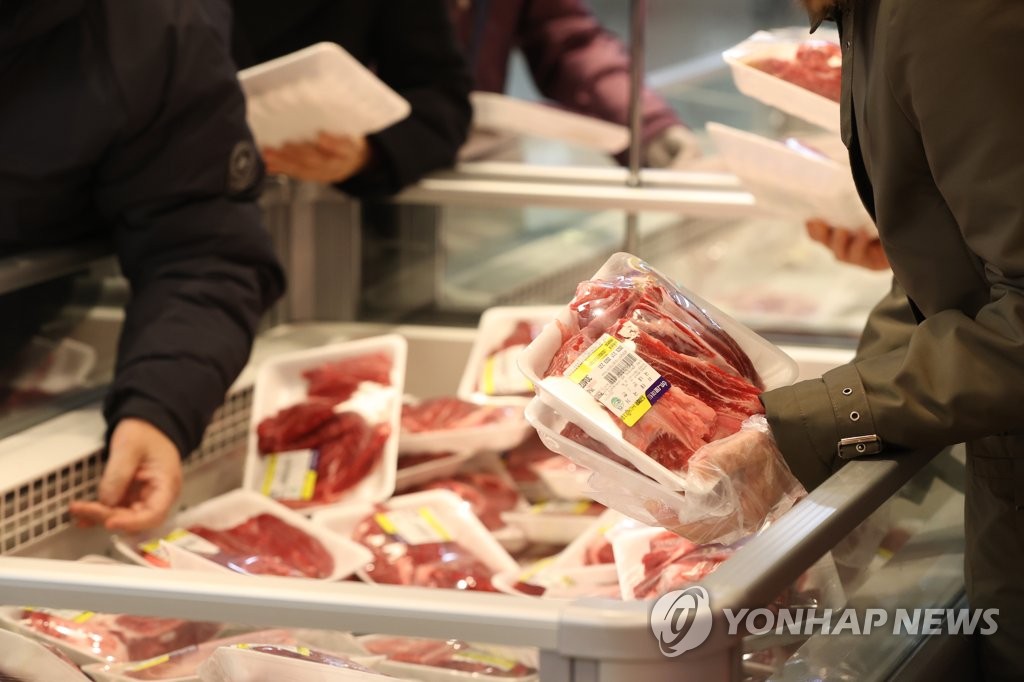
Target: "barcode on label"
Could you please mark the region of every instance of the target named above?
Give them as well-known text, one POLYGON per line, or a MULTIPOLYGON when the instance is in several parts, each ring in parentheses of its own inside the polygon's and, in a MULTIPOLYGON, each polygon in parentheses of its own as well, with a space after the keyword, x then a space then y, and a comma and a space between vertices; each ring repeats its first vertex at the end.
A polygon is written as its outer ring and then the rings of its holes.
POLYGON ((630 370, 635 364, 638 359, 637 355, 625 355, 620 361, 613 366, 609 372, 605 374, 605 379, 609 384, 613 384, 630 370))

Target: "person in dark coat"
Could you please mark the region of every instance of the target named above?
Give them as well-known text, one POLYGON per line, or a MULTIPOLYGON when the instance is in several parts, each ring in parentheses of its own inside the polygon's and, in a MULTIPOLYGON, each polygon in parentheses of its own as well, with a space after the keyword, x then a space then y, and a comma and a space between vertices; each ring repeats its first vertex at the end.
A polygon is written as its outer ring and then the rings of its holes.
POLYGON ((979 637, 981 668, 978 679, 1020 680, 1024 666, 1024 474, 1024 140, 1019 128, 1024 116, 1024 90, 1017 86, 1017 68, 1024 59, 1024 4, 994 0, 842 0, 805 0, 814 26, 829 18, 839 25, 843 56, 841 130, 862 200, 876 222, 881 246, 895 276, 893 291, 873 312, 855 360, 816 379, 768 392, 762 398, 773 433, 794 474, 811 490, 851 457, 967 443, 965 579, 970 607, 999 610, 997 633, 979 637))
POLYGON ((469 101, 470 80, 463 60, 453 41, 451 28, 442 0, 293 0, 241 0, 233 2, 234 16, 232 47, 238 68, 245 68, 327 40, 343 47, 410 103, 412 111, 408 118, 384 130, 359 139, 322 134, 316 140, 296 141, 276 149, 263 149, 269 171, 316 182, 333 183, 348 194, 361 197, 392 194, 434 170, 451 166, 468 132, 472 112, 469 101))
POLYGON ((285 283, 255 202, 263 170, 245 120, 245 104, 227 48, 199 0, 50 0, 3 0, 0 4, 0 81, 6 96, 0 99, 0 256, 92 238, 108 239, 131 286, 113 382, 103 409, 109 428, 108 460, 99 487, 99 501, 73 503, 71 511, 86 523, 102 523, 112 530, 137 531, 159 525, 173 506, 181 485, 181 458, 198 446, 207 423, 246 361, 261 314, 282 292, 285 283))
MULTIPOLYGON (((500 93, 505 91, 511 53, 517 47, 523 52, 538 90, 547 98, 572 111, 622 125, 629 125, 630 63, 622 42, 602 26, 583 0, 447 0, 456 28, 456 36, 466 51, 476 90, 500 93)), ((649 89, 645 89, 642 98, 642 161, 647 166, 668 167, 700 156, 699 142, 664 99, 649 89)))

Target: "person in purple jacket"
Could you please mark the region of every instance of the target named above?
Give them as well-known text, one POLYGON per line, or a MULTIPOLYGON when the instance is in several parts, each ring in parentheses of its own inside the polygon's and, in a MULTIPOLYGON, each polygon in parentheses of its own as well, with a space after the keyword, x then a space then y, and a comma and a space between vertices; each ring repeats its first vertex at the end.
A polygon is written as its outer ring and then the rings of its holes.
MULTIPOLYGON (((622 125, 628 125, 630 82, 628 57, 620 40, 602 26, 583 0, 448 0, 457 38, 464 47, 476 90, 503 93, 505 89, 510 56, 514 48, 519 48, 525 56, 537 88, 546 97, 572 111, 622 125)), ((644 90, 642 104, 643 144, 642 163, 651 167, 673 166, 700 155, 699 143, 693 133, 684 125, 665 100, 649 89, 644 90)))

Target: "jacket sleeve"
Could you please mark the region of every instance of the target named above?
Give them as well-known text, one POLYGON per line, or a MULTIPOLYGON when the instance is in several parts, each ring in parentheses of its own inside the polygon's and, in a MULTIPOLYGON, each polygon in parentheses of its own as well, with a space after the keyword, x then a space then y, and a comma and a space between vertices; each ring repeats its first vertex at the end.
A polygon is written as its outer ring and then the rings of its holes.
MULTIPOLYGON (((122 270, 133 290, 120 340, 115 379, 104 407, 110 430, 125 417, 143 418, 164 432, 185 456, 197 446, 212 414, 246 362, 261 314, 283 291, 284 281, 255 201, 263 170, 245 122, 244 101, 223 41, 194 1, 170 3, 139 3, 149 8, 110 12, 109 27, 111 59, 126 114, 121 137, 107 150, 96 180, 96 203, 112 228, 122 270)), ((124 9, 136 3, 117 3, 124 9)))
MULTIPOLYGON (((619 39, 601 26, 582 0, 526 0, 518 29, 519 46, 528 62, 534 80, 541 94, 575 112, 628 126, 630 85, 629 60, 619 39)), ((642 100, 643 118, 643 144, 647 144, 668 128, 682 123, 666 101, 649 89, 645 89, 642 100)))
POLYGON ((432 171, 451 166, 467 136, 472 114, 469 98, 471 79, 463 58, 456 45, 444 0, 394 0, 383 4, 377 15, 371 44, 374 49, 373 62, 379 77, 409 102, 412 112, 406 119, 368 138, 373 156, 370 165, 355 177, 338 185, 343 191, 356 196, 377 196, 395 193, 432 171))
MULTIPOLYGON (((990 301, 972 317, 954 308, 931 314, 910 333, 906 344, 829 372, 821 379, 766 393, 763 397, 772 429, 794 472, 808 488, 818 484, 836 467, 838 438, 877 433, 887 450, 943 446, 1021 429, 1020 405, 1024 402, 1024 191, 1024 136, 1020 136, 1020 121, 1024 119, 1024 90, 1017 87, 1014 66, 1024 61, 1024 5, 987 0, 968 3, 943 2, 941 11, 922 2, 896 3, 890 35, 901 37, 887 63, 893 89, 911 123, 918 129, 931 174, 967 245, 980 261, 990 290, 990 301)), ((926 226, 917 226, 924 240, 926 226)))

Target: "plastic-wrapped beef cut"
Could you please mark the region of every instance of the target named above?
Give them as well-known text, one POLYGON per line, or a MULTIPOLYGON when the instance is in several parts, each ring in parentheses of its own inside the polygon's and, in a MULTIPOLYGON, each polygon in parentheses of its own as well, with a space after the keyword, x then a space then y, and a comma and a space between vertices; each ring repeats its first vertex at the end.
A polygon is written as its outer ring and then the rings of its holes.
POLYGON ((327 399, 336 404, 348 400, 363 382, 370 382, 388 386, 391 382, 392 360, 387 353, 373 353, 327 364, 303 373, 303 377, 308 381, 308 393, 310 397, 327 399))
POLYGON ((86 612, 76 614, 55 612, 43 609, 26 609, 21 614, 21 624, 35 631, 57 639, 74 648, 112 662, 142 660, 209 640, 220 631, 221 626, 213 623, 192 622, 184 620, 86 612))
POLYGON ((700 580, 711 573, 732 554, 733 550, 721 545, 700 546, 670 532, 665 532, 651 540, 649 552, 643 557, 644 576, 633 588, 635 598, 640 599, 656 597, 666 592, 700 580))
POLYGON ((315 578, 323 579, 331 575, 334 568, 333 558, 318 540, 271 514, 264 513, 253 517, 241 524, 226 530, 216 530, 201 526, 189 527, 189 531, 218 547, 223 553, 204 557, 242 573, 315 578))
POLYGON ((336 413, 330 403, 309 401, 285 409, 260 423, 257 430, 261 455, 310 450, 311 461, 315 460, 316 479, 310 499, 279 499, 282 503, 295 508, 329 503, 336 500, 368 475, 381 458, 391 430, 387 423, 371 425, 361 415, 351 411, 336 413))
MULTIPOLYGON (((764 412, 760 401, 761 381, 749 358, 733 339, 696 305, 677 292, 668 290, 654 278, 641 275, 628 279, 582 282, 569 308, 574 312, 575 328, 562 326, 563 344, 550 363, 546 375, 561 375, 572 368, 595 342, 608 336, 631 345, 633 351, 667 382, 668 387, 633 426, 623 428, 624 439, 670 470, 685 471, 689 456, 705 444, 737 432, 745 418, 764 412)), ((575 430, 565 433, 570 439, 578 435, 575 430)))
POLYGON ((505 481, 501 476, 487 472, 460 473, 451 478, 435 481, 422 486, 419 490, 440 489, 451 490, 469 504, 476 515, 489 530, 498 530, 506 526, 501 517, 502 513, 516 508, 520 501, 519 492, 505 481))
POLYGON ((480 405, 448 396, 429 399, 413 405, 409 404, 403 405, 401 422, 403 431, 411 433, 421 433, 437 431, 463 429, 477 427, 501 421, 513 414, 513 410, 505 407, 480 405))
POLYGON ((361 642, 366 649, 374 654, 383 655, 393 661, 471 673, 479 677, 508 678, 519 678, 537 674, 535 669, 521 662, 476 647, 460 640, 437 640, 397 637, 381 637, 366 638, 361 642))
POLYGON ((370 549, 375 558, 365 569, 368 578, 378 583, 477 591, 495 591, 491 582, 493 571, 469 549, 455 541, 432 515, 429 509, 392 511, 383 508, 365 519, 354 530, 353 539, 370 549))

